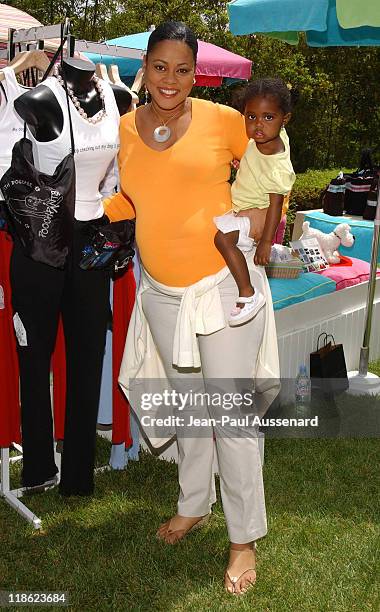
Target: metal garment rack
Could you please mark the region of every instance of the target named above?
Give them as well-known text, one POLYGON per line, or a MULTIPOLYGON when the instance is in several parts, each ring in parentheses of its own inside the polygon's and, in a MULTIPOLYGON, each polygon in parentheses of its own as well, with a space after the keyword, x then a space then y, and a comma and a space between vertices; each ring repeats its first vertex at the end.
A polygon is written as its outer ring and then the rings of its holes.
MULTIPOLYGON (((83 40, 76 40, 72 34, 70 20, 67 19, 61 24, 35 27, 18 30, 10 29, 8 39, 8 50, 1 50, 0 57, 9 61, 13 59, 16 53, 16 46, 22 46, 28 49, 32 48, 43 49, 45 41, 54 39, 60 41, 62 37, 66 42, 66 57, 73 57, 75 51, 80 51, 108 56, 141 59, 144 52, 139 50, 121 47, 104 43, 96 43, 83 40)), ((14 448, 18 451, 18 455, 10 457, 9 448, 0 448, 0 496, 14 509, 36 529, 42 528, 41 519, 34 514, 20 499, 25 491, 21 488, 11 490, 10 485, 10 465, 22 459, 22 447, 13 443, 14 448)), ((98 472, 111 469, 109 465, 94 470, 98 472)), ((58 465, 60 464, 60 454, 55 452, 55 458, 58 465)))
MULTIPOLYGON (((43 26, 17 30, 13 29, 9 29, 8 42, 8 47, 5 54, 8 61, 12 60, 16 53, 16 45, 26 45, 26 50, 32 46, 34 48, 43 49, 45 40, 58 39, 60 41, 62 36, 66 42, 66 52, 68 56, 73 55, 75 38, 70 34, 70 20, 66 19, 64 23, 50 26, 43 26)), ((34 514, 20 499, 25 491, 21 488, 12 490, 10 487, 10 465, 22 459, 22 447, 13 443, 13 447, 19 452, 18 456, 10 457, 9 448, 0 448, 0 455, 1 462, 0 469, 0 496, 14 509, 36 529, 41 529, 41 519, 34 514)), ((56 459, 59 463, 60 456, 56 452, 56 459)))
POLYGON ((66 42, 66 53, 68 57, 73 56, 75 40, 71 32, 71 23, 69 18, 66 18, 64 22, 56 25, 40 26, 24 29, 14 30, 16 29, 9 29, 8 38, 8 60, 11 61, 14 57, 16 53, 16 45, 29 45, 33 44, 38 46, 35 48, 43 49, 44 47, 45 41, 54 39, 61 40, 62 37, 66 42))
POLYGON ((26 505, 21 502, 20 498, 23 494, 23 489, 10 489, 10 464, 22 460, 22 449, 20 446, 12 445, 21 453, 14 457, 9 457, 9 448, 1 448, 1 462, 0 497, 4 498, 5 502, 18 512, 22 517, 32 524, 35 529, 41 529, 41 519, 34 514, 26 505))
POLYGON ((141 50, 102 43, 78 39, 71 33, 71 23, 69 17, 61 24, 35 27, 17 30, 13 29, 9 29, 8 40, 8 49, 0 50, 0 58, 10 61, 13 59, 16 53, 16 45, 23 45, 27 48, 32 45, 36 48, 43 49, 45 41, 55 39, 60 40, 62 36, 66 43, 66 57, 73 57, 75 51, 80 52, 84 52, 97 54, 101 56, 108 56, 133 59, 142 59, 145 52, 141 50))
POLYGON ((97 54, 101 56, 110 56, 122 58, 137 59, 141 59, 146 51, 114 45, 109 45, 106 43, 97 43, 84 40, 75 40, 74 45, 75 51, 97 54))

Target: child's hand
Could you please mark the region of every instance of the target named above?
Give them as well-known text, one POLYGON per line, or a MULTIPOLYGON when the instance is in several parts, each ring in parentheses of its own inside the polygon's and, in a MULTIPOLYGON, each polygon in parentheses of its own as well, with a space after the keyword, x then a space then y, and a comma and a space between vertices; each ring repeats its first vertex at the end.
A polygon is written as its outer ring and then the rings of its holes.
POLYGON ((271 247, 272 245, 270 241, 260 241, 256 249, 254 260, 255 265, 261 265, 263 266, 269 264, 271 251, 271 247))

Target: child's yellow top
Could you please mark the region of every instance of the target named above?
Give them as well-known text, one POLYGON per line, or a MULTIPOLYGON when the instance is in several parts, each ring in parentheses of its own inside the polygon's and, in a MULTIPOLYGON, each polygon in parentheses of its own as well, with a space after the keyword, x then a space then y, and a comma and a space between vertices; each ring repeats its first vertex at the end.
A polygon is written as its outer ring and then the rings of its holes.
MULTIPOLYGON (((234 182, 231 189, 233 208, 235 212, 252 208, 268 208, 270 203, 269 198, 270 193, 286 195, 290 192, 296 178, 290 158, 289 139, 286 132, 284 128, 279 133, 284 145, 284 151, 273 155, 265 155, 258 150, 255 142, 251 140, 242 159, 234 182)), ((285 211, 281 213, 286 214, 287 206, 285 211)))

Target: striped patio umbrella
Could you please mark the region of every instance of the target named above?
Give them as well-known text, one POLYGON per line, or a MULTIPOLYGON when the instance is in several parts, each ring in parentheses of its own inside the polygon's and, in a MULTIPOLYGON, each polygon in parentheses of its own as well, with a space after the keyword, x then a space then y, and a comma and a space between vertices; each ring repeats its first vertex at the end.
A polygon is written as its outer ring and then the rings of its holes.
POLYGON ((7 43, 8 39, 8 29, 11 28, 18 29, 36 27, 43 25, 39 21, 25 12, 8 5, 0 3, 0 43, 7 43))
MULTIPOLYGON (((11 28, 18 29, 36 27, 43 25, 38 20, 23 11, 22 11, 11 6, 0 3, 0 49, 3 49, 7 47, 8 37, 8 29, 11 28)), ((0 69, 6 65, 6 61, 0 59, 0 69)))

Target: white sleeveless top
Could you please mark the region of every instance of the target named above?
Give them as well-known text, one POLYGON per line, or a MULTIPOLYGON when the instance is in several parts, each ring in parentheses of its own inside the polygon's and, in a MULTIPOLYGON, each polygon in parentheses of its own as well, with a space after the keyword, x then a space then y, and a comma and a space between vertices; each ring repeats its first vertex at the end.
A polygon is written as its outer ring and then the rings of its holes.
POLYGON ((18 97, 29 89, 21 87, 18 83, 13 69, 5 66, 2 70, 5 78, 1 82, 6 93, 7 100, 3 101, 4 93, 0 87, 2 102, 0 112, 0 178, 10 166, 12 154, 12 150, 15 143, 23 137, 24 124, 19 115, 15 112, 13 102, 18 97))
MULTIPOLYGON (((103 215, 102 196, 99 189, 118 152, 119 146, 119 128, 120 116, 111 86, 102 80, 105 107, 107 114, 99 123, 95 124, 90 123, 81 117, 71 100, 69 100, 73 129, 75 149, 76 189, 75 218, 82 221, 97 219, 103 215)), ((29 132, 29 136, 33 143, 34 162, 37 169, 47 174, 53 174, 57 166, 71 150, 70 133, 66 95, 64 88, 60 85, 55 77, 48 77, 42 84, 50 88, 56 97, 62 109, 64 120, 61 134, 54 140, 47 142, 37 141, 29 132)))

